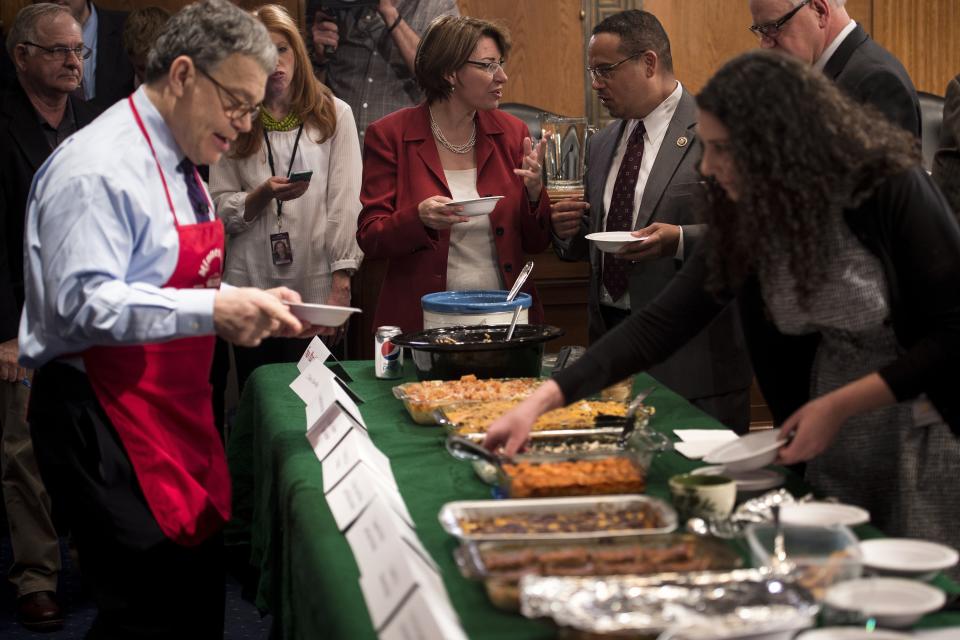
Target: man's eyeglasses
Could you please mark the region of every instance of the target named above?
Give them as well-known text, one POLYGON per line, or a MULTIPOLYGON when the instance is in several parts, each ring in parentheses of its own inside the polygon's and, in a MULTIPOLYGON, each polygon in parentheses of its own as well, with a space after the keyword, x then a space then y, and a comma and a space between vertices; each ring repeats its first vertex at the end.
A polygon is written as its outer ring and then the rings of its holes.
POLYGON ((802 2, 780 18, 774 21, 756 25, 752 25, 748 28, 759 38, 766 37, 770 39, 776 38, 785 24, 795 16, 805 5, 809 4, 810 0, 803 0, 802 2))
POLYGON ((259 114, 261 108, 260 104, 252 105, 240 99, 215 79, 205 70, 198 66, 197 70, 213 83, 218 91, 218 95, 224 114, 232 120, 240 120, 247 116, 254 118, 259 114), (225 105, 221 92, 226 94, 231 102, 225 105))
POLYGON ((610 78, 612 74, 619 66, 628 61, 638 57, 643 54, 640 52, 627 57, 613 64, 599 65, 595 67, 587 67, 587 70, 593 80, 606 80, 610 78))
POLYGON ((75 55, 78 59, 83 60, 88 59, 92 54, 92 49, 84 45, 80 45, 74 48, 62 46, 48 47, 24 40, 21 44, 34 47, 42 51, 41 56, 51 61, 55 60, 64 61, 68 59, 71 54, 75 55))
POLYGON ((467 60, 465 64, 471 64, 481 69, 492 76, 502 69, 506 61, 502 60, 490 62, 467 60))

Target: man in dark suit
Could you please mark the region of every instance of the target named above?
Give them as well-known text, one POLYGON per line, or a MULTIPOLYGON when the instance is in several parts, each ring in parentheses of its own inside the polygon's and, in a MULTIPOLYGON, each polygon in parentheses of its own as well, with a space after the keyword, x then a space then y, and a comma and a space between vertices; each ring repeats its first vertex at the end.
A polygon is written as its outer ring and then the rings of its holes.
MULTIPOLYGON (((694 151, 696 112, 694 98, 684 90, 673 74, 669 40, 657 18, 648 12, 633 10, 611 15, 595 27, 587 49, 593 88, 615 120, 588 142, 584 202, 568 200, 553 203, 551 216, 558 255, 567 260, 589 259, 592 268, 589 304, 589 326, 592 341, 651 301, 664 289, 702 238, 706 226, 696 222, 697 202, 703 194, 696 165, 698 154, 694 151), (600 253, 585 237, 586 233, 625 230, 647 239, 627 244, 617 255, 600 253)), ((649 373, 722 422, 742 432, 749 427, 749 388, 752 376, 735 309, 731 306, 697 337, 649 373)))
POLYGON ((932 171, 933 178, 944 193, 956 213, 960 216, 960 74, 950 81, 946 90, 940 144, 939 148, 935 155, 932 171))
POLYGON ((133 69, 122 43, 122 34, 128 13, 97 8, 90 0, 52 0, 58 4, 68 7, 75 18, 82 26, 84 43, 94 51, 91 57, 84 61, 84 81, 83 88, 84 98, 103 110, 129 95, 134 90, 134 76, 133 69))
POLYGON ((4 236, 0 242, 0 426, 2 430, 2 480, 4 499, 10 524, 14 561, 9 577, 18 590, 17 616, 23 625, 38 631, 60 627, 63 617, 54 596, 60 564, 58 538, 50 517, 50 500, 40 478, 25 417, 31 373, 18 366, 17 334, 23 300, 23 227, 27 199, 34 174, 58 144, 97 115, 95 107, 69 95, 79 86, 82 76, 82 59, 85 52, 79 24, 65 8, 48 5, 32 5, 20 10, 7 37, 7 49, 16 69, 16 81, 0 95, 0 232, 4 236))
POLYGON ((849 95, 859 102, 876 107, 893 122, 920 137, 921 133, 921 120, 919 102, 915 87, 900 61, 888 51, 872 40, 865 30, 852 20, 844 7, 846 0, 748 0, 754 24, 750 28, 760 39, 761 47, 780 50, 819 68, 849 95))

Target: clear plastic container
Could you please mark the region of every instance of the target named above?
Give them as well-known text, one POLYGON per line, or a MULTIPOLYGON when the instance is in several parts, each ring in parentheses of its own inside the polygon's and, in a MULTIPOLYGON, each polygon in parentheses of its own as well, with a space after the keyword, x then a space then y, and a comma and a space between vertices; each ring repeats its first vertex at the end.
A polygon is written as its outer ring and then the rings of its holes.
MULTIPOLYGON (((857 538, 849 528, 843 525, 825 526, 806 526, 784 525, 784 548, 788 560, 796 565, 797 582, 808 589, 818 601, 823 599, 826 589, 836 582, 859 578, 862 573, 862 559, 857 538)), ((776 527, 771 523, 759 523, 748 526, 746 535, 753 563, 757 567, 770 565, 776 527)))

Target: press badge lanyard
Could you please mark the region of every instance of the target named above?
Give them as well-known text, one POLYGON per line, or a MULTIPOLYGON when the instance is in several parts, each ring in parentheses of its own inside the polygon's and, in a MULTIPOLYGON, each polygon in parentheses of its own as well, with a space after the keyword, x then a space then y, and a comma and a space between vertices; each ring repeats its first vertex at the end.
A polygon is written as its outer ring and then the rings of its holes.
MULTIPOLYGON (((299 140, 303 130, 303 123, 298 128, 286 175, 289 178, 294 160, 298 150, 299 140)), ((263 133, 267 151, 268 158, 268 162, 272 176, 277 175, 276 172, 272 150, 266 129, 264 129, 263 133)), ((278 231, 282 229, 282 211, 283 201, 277 199, 277 219, 278 231)))

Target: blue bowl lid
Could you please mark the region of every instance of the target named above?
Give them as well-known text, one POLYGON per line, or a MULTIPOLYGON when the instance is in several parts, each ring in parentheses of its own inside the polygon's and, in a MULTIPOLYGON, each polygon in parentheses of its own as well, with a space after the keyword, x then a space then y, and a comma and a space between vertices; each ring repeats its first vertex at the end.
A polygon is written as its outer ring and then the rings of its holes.
POLYGON ((512 302, 505 302, 509 291, 485 290, 469 290, 467 291, 448 291, 436 292, 424 295, 421 300, 423 310, 428 311, 453 314, 460 313, 482 313, 511 312, 517 307, 529 309, 532 305, 532 298, 529 294, 520 292, 512 302))

